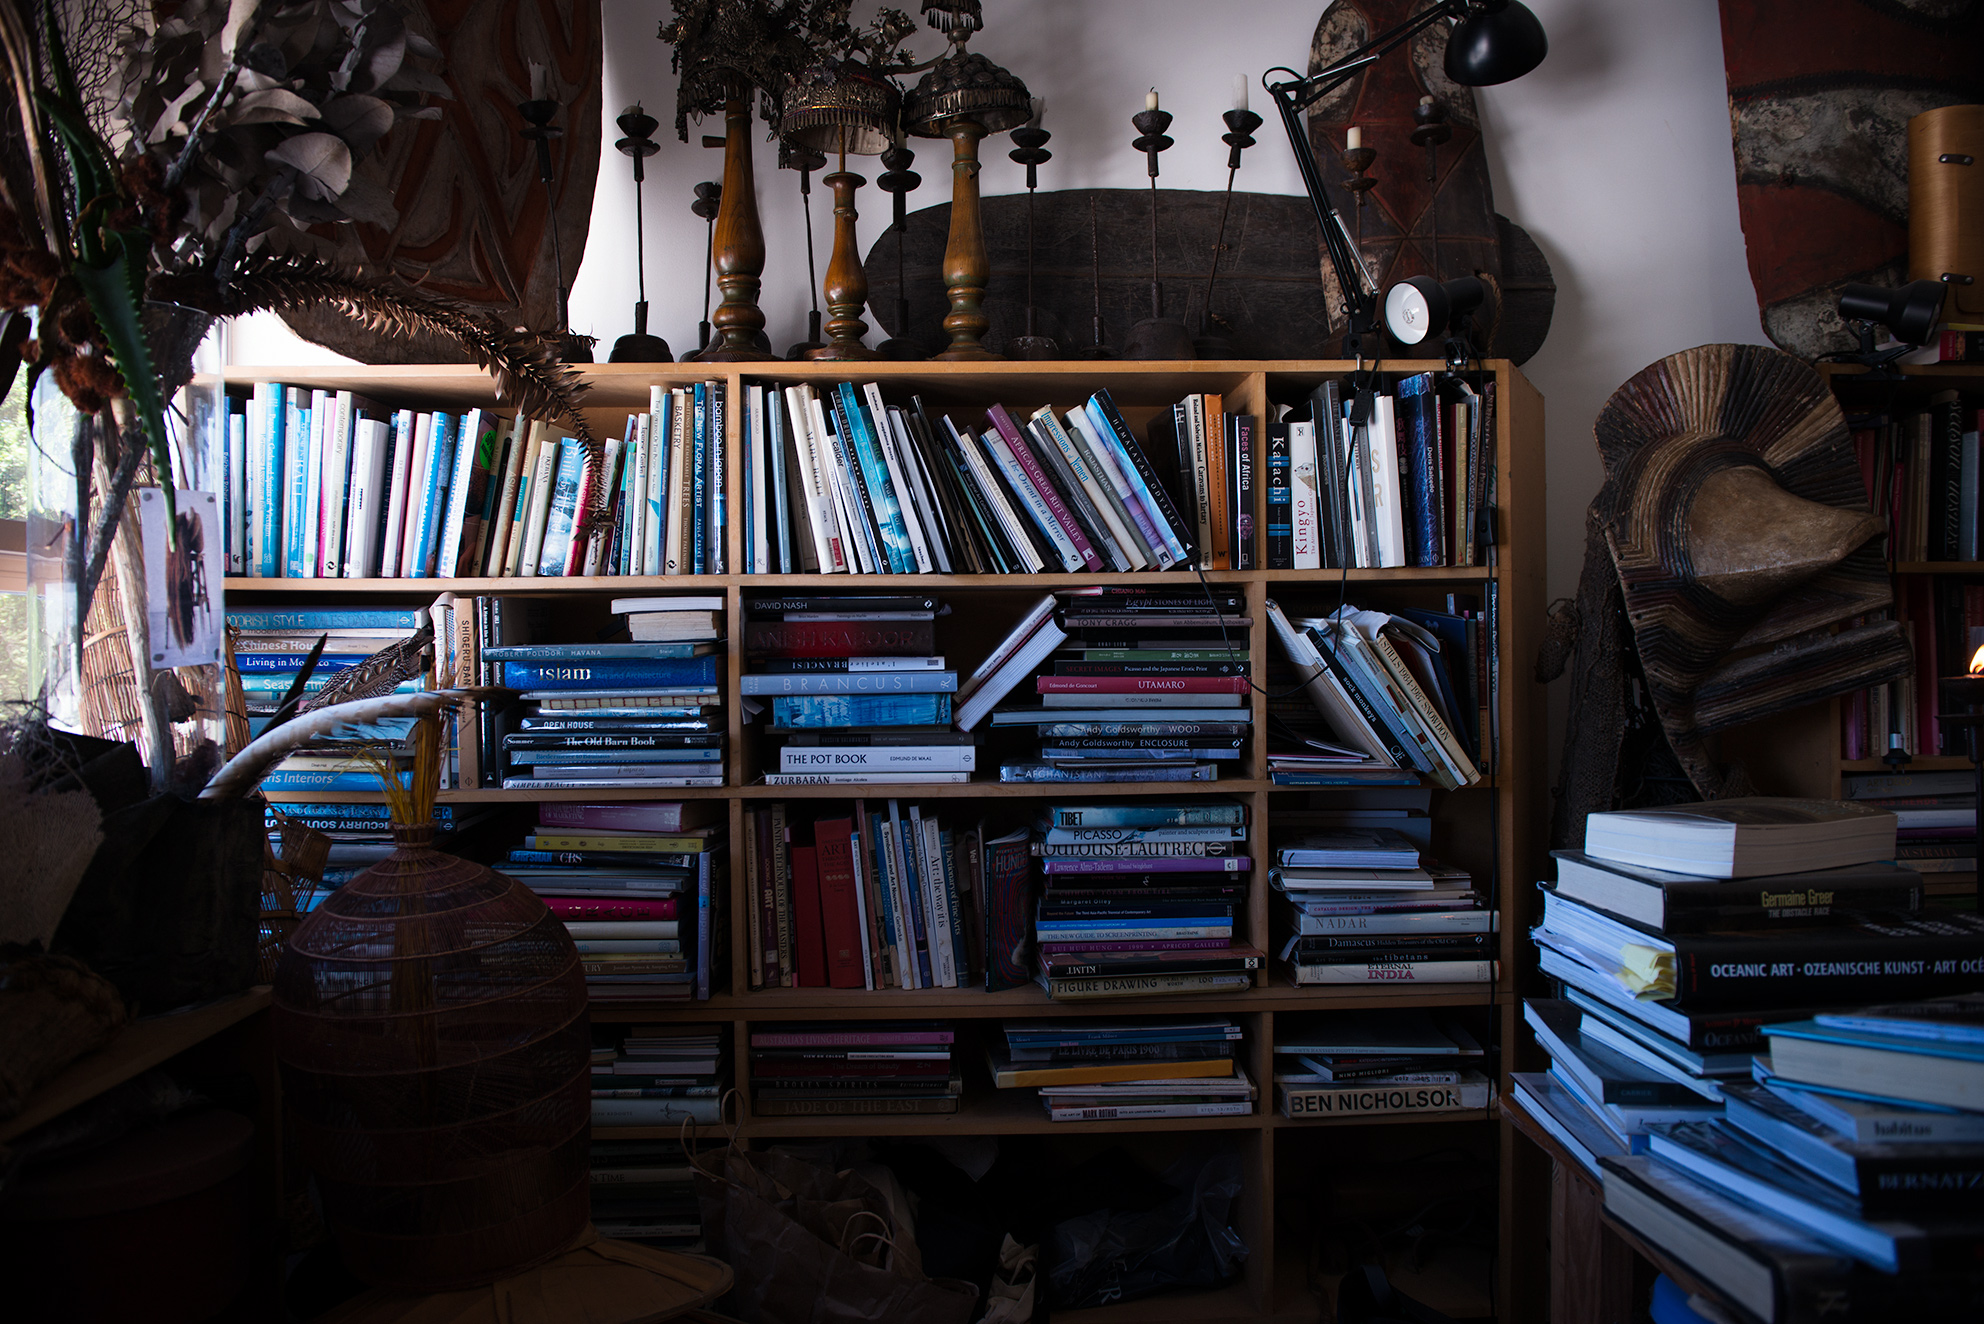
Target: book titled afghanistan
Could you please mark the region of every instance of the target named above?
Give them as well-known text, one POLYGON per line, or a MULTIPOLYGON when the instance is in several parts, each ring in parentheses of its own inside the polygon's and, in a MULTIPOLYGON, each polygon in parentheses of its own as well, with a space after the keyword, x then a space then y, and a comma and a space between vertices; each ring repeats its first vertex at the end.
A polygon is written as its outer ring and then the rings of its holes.
POLYGON ((1338 1086, 1277 1086, 1281 1113, 1288 1118, 1325 1118, 1469 1111, 1488 1107, 1493 1085, 1480 1072, 1466 1071, 1458 1084, 1394 1085, 1351 1082, 1338 1086))

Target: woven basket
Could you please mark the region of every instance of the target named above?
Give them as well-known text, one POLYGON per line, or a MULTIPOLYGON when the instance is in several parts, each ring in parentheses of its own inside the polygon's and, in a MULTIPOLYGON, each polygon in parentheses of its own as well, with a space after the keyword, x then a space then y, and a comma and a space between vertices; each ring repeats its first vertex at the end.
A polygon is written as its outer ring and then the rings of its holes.
POLYGON ((295 929, 278 965, 274 988, 277 1043, 301 1153, 318 1180, 327 1217, 351 1270, 374 1284, 429 1292, 485 1284, 561 1253, 587 1225, 590 1031, 579 955, 565 929, 531 891, 497 871, 432 850, 433 827, 394 825, 396 852, 336 890, 295 929))

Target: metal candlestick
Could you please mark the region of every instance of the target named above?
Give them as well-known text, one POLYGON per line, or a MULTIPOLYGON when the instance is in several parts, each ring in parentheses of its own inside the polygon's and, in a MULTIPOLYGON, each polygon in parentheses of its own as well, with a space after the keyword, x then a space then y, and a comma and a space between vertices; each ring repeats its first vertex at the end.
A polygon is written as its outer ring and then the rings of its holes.
POLYGON ((1114 359, 1115 353, 1105 344, 1100 289, 1099 258, 1099 236, 1095 197, 1092 192, 1089 197, 1091 241, 1092 295, 1092 344, 1072 352, 1071 357, 1081 360, 1095 360, 1114 359))
POLYGON ((569 328, 569 291, 563 272, 556 209, 555 174, 550 146, 551 140, 562 136, 562 130, 550 123, 560 107, 558 101, 548 97, 517 102, 517 110, 524 123, 519 136, 535 143, 540 180, 544 187, 557 293, 558 320, 556 329, 560 339, 560 355, 566 362, 592 362, 591 338, 574 336, 569 328))
POLYGON ((645 293, 643 193, 645 158, 660 150, 652 135, 659 122, 636 103, 622 112, 616 121, 624 136, 615 143, 616 149, 632 159, 636 224, 637 260, 637 295, 633 333, 618 338, 609 356, 609 362, 671 362, 673 356, 665 340, 648 333, 649 306, 645 293))
POLYGON ((1421 97, 1414 113, 1415 126, 1410 135, 1410 141, 1415 145, 1424 147, 1427 161, 1427 183, 1432 186, 1429 207, 1430 244, 1430 271, 1436 282, 1441 276, 1441 257, 1439 245, 1438 214, 1439 194, 1438 187, 1437 148, 1452 138, 1452 126, 1448 123, 1444 106, 1433 96, 1429 94, 1421 97))
POLYGON ((722 184, 712 181, 697 183, 694 189, 695 200, 691 208, 693 214, 706 220, 706 262, 703 318, 699 325, 699 353, 709 348, 713 326, 710 319, 712 266, 708 257, 714 245, 714 222, 721 208, 722 184))
POLYGON ((878 177, 877 186, 892 196, 892 226, 896 239, 897 291, 895 298, 895 334, 878 345, 879 352, 886 358, 905 361, 926 357, 921 349, 909 339, 909 303, 906 292, 904 249, 906 238, 906 196, 920 185, 922 176, 910 169, 915 153, 900 138, 879 158, 886 170, 878 177))
POLYGON ((1034 99, 1034 119, 1013 130, 1011 136, 1017 145, 1009 154, 1010 159, 1026 167, 1028 199, 1027 299, 1025 333, 1012 342, 1008 350, 1013 358, 1032 360, 1060 358, 1060 348, 1053 338, 1039 335, 1035 297, 1035 194, 1038 183, 1038 167, 1053 157, 1045 147, 1052 135, 1039 125, 1044 100, 1034 99))
POLYGON ((826 167, 827 159, 824 153, 793 144, 782 144, 780 166, 799 171, 806 238, 810 305, 806 339, 791 346, 785 356, 787 360, 802 360, 813 350, 824 348, 826 343, 822 338, 822 316, 819 304, 819 284, 817 275, 814 236, 811 215, 811 172, 826 167))
POLYGON ((1362 226, 1366 193, 1376 186, 1377 180, 1367 173, 1378 155, 1375 148, 1362 147, 1348 148, 1342 153, 1340 160, 1349 177, 1344 186, 1353 193, 1355 200, 1355 238, 1359 248, 1360 260, 1363 236, 1362 226))
POLYGON ((1235 349, 1225 332, 1231 330, 1231 324, 1213 310, 1213 298, 1221 257, 1224 251, 1224 237, 1235 180, 1244 148, 1254 145, 1253 131, 1263 123, 1262 117, 1248 110, 1236 109, 1224 113, 1222 118, 1230 131, 1221 138, 1229 147, 1229 174, 1224 193, 1205 295, 1205 311, 1201 331, 1195 342, 1199 357, 1209 359, 1224 359, 1235 357, 1235 349))
POLYGON ((1147 156, 1147 174, 1150 181, 1151 316, 1135 324, 1126 345, 1126 357, 1135 359, 1189 360, 1197 356, 1190 335, 1182 320, 1164 317, 1163 292, 1158 263, 1157 188, 1160 153, 1174 145, 1174 140, 1164 134, 1174 116, 1159 109, 1147 109, 1133 116, 1133 124, 1140 133, 1132 145, 1147 156))

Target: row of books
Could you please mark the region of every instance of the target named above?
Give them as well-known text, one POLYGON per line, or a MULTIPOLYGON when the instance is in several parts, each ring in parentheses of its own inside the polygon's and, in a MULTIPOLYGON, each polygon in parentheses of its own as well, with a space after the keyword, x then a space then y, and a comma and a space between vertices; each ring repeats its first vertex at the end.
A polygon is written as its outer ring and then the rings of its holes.
POLYGON ((1061 1021, 1006 1020, 986 1046, 987 1064, 996 1089, 1034 1089, 1050 1122, 1073 1122, 1251 1115, 1255 1110, 1256 1087, 1236 1058, 1243 1041, 1242 1027, 1227 1017, 1061 1021))
POLYGON ((1939 678, 1967 673, 1973 655, 1984 642, 1984 586, 1928 576, 1903 575, 1895 578, 1893 613, 1909 640, 1916 665, 1911 672, 1890 682, 1850 693, 1841 701, 1842 755, 1848 758, 1881 758, 1896 750, 1910 755, 1959 754, 1963 751, 1963 731, 1943 724, 1939 678))
POLYGON ((1241 802, 1205 800, 1186 802, 1052 803, 1030 849, 1039 863, 1043 886, 1033 915, 1039 964, 1037 981, 1055 1001, 1188 996, 1244 991, 1264 962, 1262 951, 1236 938, 1250 870, 1248 807, 1241 802))
POLYGON ((743 404, 746 503, 745 562, 748 573, 982 573, 1152 571, 1185 567, 1203 546, 1105 389, 1074 410, 1041 407, 1023 421, 1001 404, 991 405, 978 422, 930 412, 919 395, 907 406, 887 404, 877 383, 824 386, 747 384, 743 404))
POLYGON ((1844 798, 1893 813, 1897 823, 1895 861, 1923 876, 1925 895, 1934 896, 1971 890, 1977 865, 1975 822, 1975 778, 1971 771, 1898 772, 1848 773, 1841 776, 1844 798))
POLYGON ((1872 508, 1887 517, 1889 558, 1897 562, 1980 561, 1979 495, 1984 489, 1984 467, 1980 467, 1979 424, 1984 405, 1978 398, 1949 391, 1936 394, 1925 409, 1891 411, 1857 420, 1852 442, 1872 508))
POLYGON ((1273 1080, 1280 1113, 1292 1119, 1323 1119, 1485 1110, 1495 1090, 1485 1070, 1488 1054, 1456 1015, 1416 1010, 1386 1010, 1313 1017, 1309 1023, 1277 1031, 1273 1080))
POLYGON ((590 1193, 593 1224, 603 1236, 636 1241, 662 1249, 699 1254, 706 1250, 693 1172, 680 1142, 673 1139, 611 1139, 595 1133, 590 1140, 590 1193))
MULTIPOLYGON (((590 1076, 593 1126, 678 1126, 685 1120, 709 1125, 721 1121, 721 1082, 728 1073, 727 1033, 715 1025, 671 1024, 666 1025, 594 1026, 590 1076)), ((634 1206, 662 1199, 672 1201, 677 1193, 624 1190, 611 1191, 612 1199, 602 1208, 599 1191, 595 1191, 594 1220, 631 1221, 680 1214, 680 1208, 665 1210, 634 1206)), ((622 1182, 627 1186, 676 1185, 674 1177, 657 1173, 622 1182)), ((679 1226, 666 1232, 652 1228, 646 1235, 687 1235, 679 1226)))
POLYGON ((753 1115, 769 1117, 861 1114, 941 1114, 958 1112, 963 1080, 954 1059, 955 1030, 942 1022, 869 1022, 859 1025, 805 1023, 753 1025, 750 1034, 750 1105, 753 1115))
POLYGON ((1357 761, 1338 760, 1337 767, 1410 768, 1448 790, 1473 785, 1491 765, 1497 739, 1494 676, 1488 673, 1497 644, 1491 615, 1484 633, 1456 614, 1407 608, 1393 614, 1347 606, 1327 617, 1289 618, 1272 599, 1266 609, 1277 643, 1342 746, 1356 754, 1357 761))
POLYGON ((753 904, 749 918, 751 987, 921 988, 1012 987, 991 947, 1024 924, 1027 860, 1025 830, 993 837, 982 821, 960 824, 952 812, 892 799, 873 804, 857 798, 848 812, 818 811, 780 801, 747 809, 743 856, 753 904))
POLYGON ((1460 375, 1423 373, 1398 377, 1387 389, 1358 395, 1334 378, 1319 385, 1308 400, 1269 425, 1267 443, 1266 567, 1270 569, 1367 568, 1487 564, 1495 539, 1486 517, 1495 505, 1496 392, 1492 379, 1475 386, 1460 375))

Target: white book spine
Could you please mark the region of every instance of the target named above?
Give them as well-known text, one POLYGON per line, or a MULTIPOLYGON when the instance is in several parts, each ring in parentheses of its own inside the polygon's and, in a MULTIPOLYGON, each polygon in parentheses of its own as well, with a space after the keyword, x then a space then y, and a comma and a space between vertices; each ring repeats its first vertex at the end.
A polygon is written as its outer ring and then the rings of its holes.
POLYGON ((1369 431, 1371 474, 1374 496, 1371 514, 1376 526, 1379 552, 1379 569, 1406 566, 1402 497, 1393 397, 1381 394, 1375 398, 1373 416, 1369 431))
POLYGON ((1128 570, 1142 570, 1149 564, 1131 530, 1119 516, 1103 484, 1069 431, 1055 416, 1051 408, 1043 408, 1035 416, 1081 485, 1128 570))
POLYGON ((537 577, 545 538, 555 477, 561 449, 558 439, 547 435, 537 457, 530 488, 530 502, 523 531, 525 539, 519 573, 523 577, 537 577))
POLYGON ((651 390, 650 409, 650 428, 645 468, 647 510, 644 519, 643 574, 656 576, 667 572, 667 542, 674 509, 666 504, 670 498, 669 467, 671 450, 673 398, 665 388, 656 387, 651 390))
POLYGON ((867 518, 856 483, 856 461, 851 438, 840 435, 829 424, 826 405, 809 393, 808 402, 815 430, 822 439, 822 454, 829 457, 829 469, 839 497, 844 537, 855 551, 860 573, 888 573, 890 568, 877 541, 877 531, 867 518))
POLYGON ((413 411, 402 409, 395 414, 392 463, 386 521, 381 542, 379 574, 384 577, 401 577, 403 539, 416 443, 414 416, 413 411))
POLYGON ((968 429, 959 430, 946 417, 945 422, 981 489, 990 500, 1008 540, 1028 570, 1037 573, 1045 569, 1045 564, 1021 526, 1022 515, 1013 509, 1001 486, 993 477, 990 462, 978 443, 978 437, 968 429))
MULTIPOLYGON (((581 571, 584 576, 599 576, 603 573, 611 539, 611 521, 601 525, 588 536, 581 571)), ((602 491, 609 493, 618 487, 625 446, 623 439, 609 439, 605 444, 604 462, 599 482, 602 491)), ((579 512, 581 519, 585 513, 583 509, 579 512)))
POLYGON ((385 453, 389 438, 386 424, 372 419, 358 419, 354 427, 353 481, 349 512, 346 553, 342 578, 370 577, 376 561, 380 501, 383 494, 385 453))
POLYGON ((624 518, 626 525, 623 573, 633 577, 648 574, 646 559, 646 537, 648 526, 648 475, 652 412, 637 415, 632 452, 627 463, 625 506, 624 518))
POLYGON ((933 816, 920 819, 921 840, 931 882, 930 889, 937 901, 939 935, 934 939, 941 948, 944 960, 944 986, 951 988, 961 987, 959 954, 954 946, 954 936, 959 927, 955 910, 958 902, 946 874, 938 819, 933 816))
POLYGON ((930 555, 938 573, 952 574, 954 569, 947 546, 957 536, 949 528, 921 452, 913 441, 906 416, 900 408, 891 408, 888 413, 896 445, 912 485, 914 498, 924 524, 930 555))
POLYGON ((328 414, 324 429, 325 465, 319 556, 319 574, 326 578, 342 577, 346 546, 346 529, 352 477, 352 441, 353 392, 346 390, 328 393, 328 414))
POLYGON ((819 440, 814 433, 803 387, 795 386, 784 389, 788 426, 794 442, 794 457, 798 466, 816 560, 822 573, 846 573, 848 565, 831 489, 821 463, 819 440))
POLYGON ((411 578, 424 575, 424 567, 419 564, 422 541, 419 528, 419 512, 430 498, 428 493, 432 463, 433 416, 430 412, 413 415, 413 452, 409 469, 399 566, 400 577, 411 578))
POLYGON ((1293 565, 1295 569, 1315 569, 1321 566, 1320 545, 1318 460, 1316 427, 1312 422, 1296 421, 1288 424, 1291 479, 1291 527, 1293 547, 1293 565))
POLYGON ((1014 493, 1026 504, 1036 526, 1045 534, 1060 560, 1062 570, 1072 572, 1081 570, 1086 564, 1066 532, 1054 516, 1042 494, 1035 489, 1021 466, 996 428, 988 428, 980 435, 988 451, 1006 477, 1014 493))
POLYGON ((1203 554, 1210 560, 1214 546, 1210 487, 1210 471, 1205 423, 1205 403, 1203 395, 1187 396, 1185 411, 1187 435, 1193 469, 1194 511, 1198 543, 1203 554))
POLYGON ((780 771, 785 773, 886 772, 968 772, 976 769, 976 749, 972 745, 839 747, 786 745, 780 752, 780 771))
POLYGON ((926 535, 896 442, 893 428, 878 388, 873 382, 863 387, 876 437, 891 485, 896 493, 902 522, 909 541, 917 573, 928 574, 934 571, 926 535))
POLYGON ((1135 490, 1121 474, 1117 464, 1114 450, 1097 440, 1094 425, 1083 410, 1070 410, 1065 417, 1065 430, 1077 448, 1084 453, 1099 484, 1131 539, 1125 546, 1126 551, 1134 545, 1140 569, 1162 569, 1170 564, 1168 554, 1152 541, 1132 504, 1135 490))

